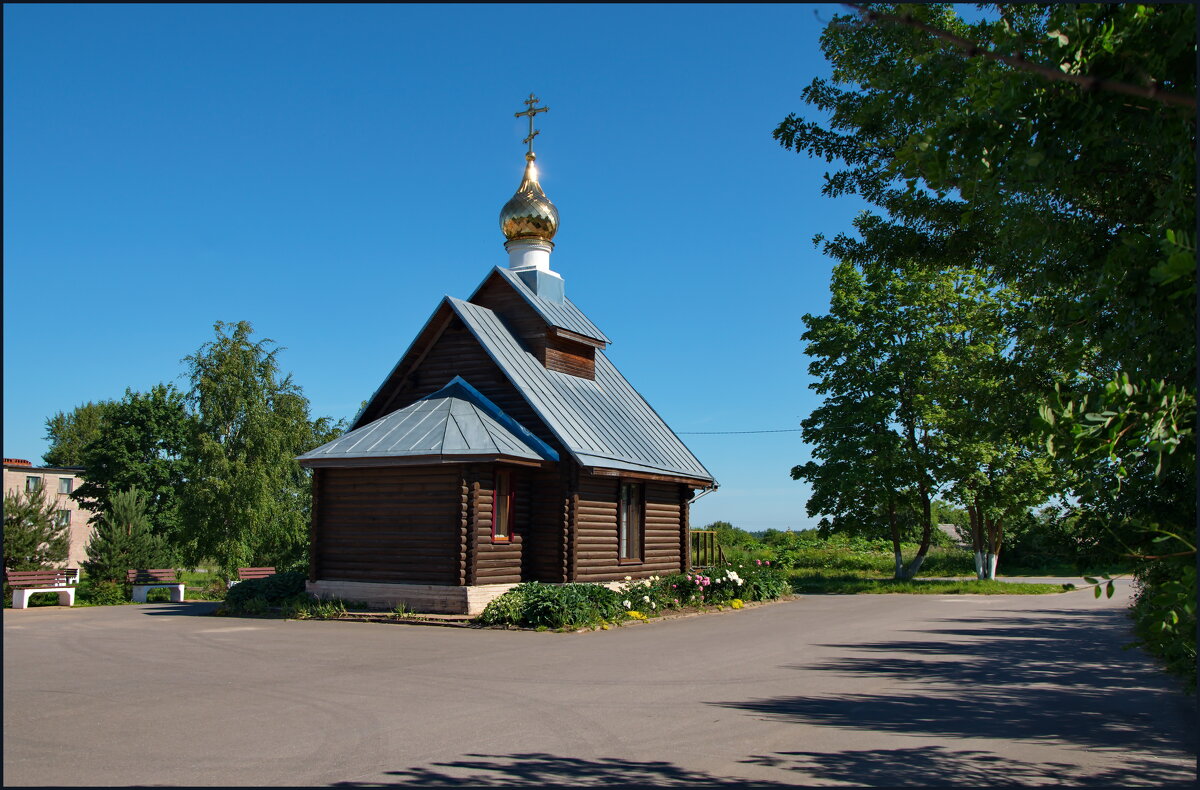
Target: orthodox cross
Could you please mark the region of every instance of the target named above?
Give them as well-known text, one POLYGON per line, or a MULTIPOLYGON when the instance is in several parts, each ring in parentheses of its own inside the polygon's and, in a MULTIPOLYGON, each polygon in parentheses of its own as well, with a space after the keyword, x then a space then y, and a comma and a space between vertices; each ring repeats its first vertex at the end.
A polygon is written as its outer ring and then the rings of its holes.
POLYGON ((513 115, 518 118, 524 116, 528 116, 529 120, 529 135, 522 141, 529 145, 527 156, 533 155, 532 143, 534 138, 541 132, 533 129, 534 116, 539 113, 548 111, 549 107, 543 107, 537 108, 533 106, 540 101, 532 92, 529 99, 522 102, 527 105, 527 110, 523 112, 518 112, 513 115))

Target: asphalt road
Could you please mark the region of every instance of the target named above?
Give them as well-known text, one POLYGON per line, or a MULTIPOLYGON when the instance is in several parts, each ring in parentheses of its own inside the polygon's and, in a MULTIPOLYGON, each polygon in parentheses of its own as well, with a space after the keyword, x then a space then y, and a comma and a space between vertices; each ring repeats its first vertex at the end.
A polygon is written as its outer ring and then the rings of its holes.
POLYGON ((772 605, 581 634, 538 633, 340 622, 293 622, 201 616, 212 607, 202 603, 4 611, 4 785, 392 785, 405 786, 589 784, 715 785, 1003 785, 1026 784, 1156 786, 1195 779, 1196 719, 1192 700, 1136 650, 1122 650, 1129 637, 1124 586, 1113 600, 1095 599, 1090 592, 1045 596, 810 596, 772 605))

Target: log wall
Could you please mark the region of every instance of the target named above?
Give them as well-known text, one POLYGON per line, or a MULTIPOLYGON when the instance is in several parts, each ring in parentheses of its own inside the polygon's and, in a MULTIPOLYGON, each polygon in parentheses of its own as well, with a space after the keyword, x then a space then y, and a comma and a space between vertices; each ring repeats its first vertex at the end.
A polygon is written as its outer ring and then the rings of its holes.
POLYGON ((682 487, 677 484, 654 481, 644 481, 645 498, 642 563, 623 563, 618 561, 618 501, 620 480, 616 478, 580 475, 577 503, 575 507, 575 564, 573 580, 583 582, 621 579, 626 575, 636 578, 680 572, 683 568, 684 558, 681 552, 684 529, 685 507, 681 495, 682 487))
POLYGON ((494 541, 492 535, 494 511, 494 464, 468 465, 464 471, 464 480, 472 501, 469 533, 472 537, 473 549, 467 577, 471 585, 513 583, 522 581, 522 553, 527 541, 530 518, 530 482, 523 470, 511 472, 515 496, 514 515, 510 539, 506 541, 494 541))
POLYGON ((312 575, 320 579, 370 582, 455 585, 465 583, 466 568, 461 469, 455 465, 429 467, 323 469, 318 472, 314 510, 312 575))
POLYGON ((568 579, 564 538, 566 526, 566 489, 561 468, 532 471, 528 476, 529 486, 530 522, 523 550, 522 574, 523 580, 562 583, 568 579))
POLYGON ((455 376, 460 376, 515 420, 562 454, 562 446, 525 400, 486 353, 460 319, 454 317, 440 336, 434 341, 416 366, 399 384, 393 384, 397 389, 389 398, 384 414, 403 408, 443 387, 455 376))
POLYGON ((595 348, 569 339, 551 336, 549 327, 541 316, 518 294, 505 282, 498 278, 493 278, 472 298, 474 303, 492 310, 529 351, 548 369, 591 380, 595 380, 595 348))

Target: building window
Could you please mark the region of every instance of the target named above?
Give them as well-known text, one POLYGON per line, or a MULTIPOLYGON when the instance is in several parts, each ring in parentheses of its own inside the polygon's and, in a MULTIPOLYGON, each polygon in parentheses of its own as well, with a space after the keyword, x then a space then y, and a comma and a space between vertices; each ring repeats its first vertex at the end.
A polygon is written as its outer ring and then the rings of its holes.
POLYGON ((497 470, 495 474, 493 527, 493 541, 511 541, 514 516, 514 494, 511 470, 497 470))
POLYGON ((69 526, 71 513, 69 510, 58 510, 56 513, 56 526, 61 527, 69 526))
POLYGON ((39 476, 27 476, 26 481, 26 492, 36 492, 42 489, 42 478, 39 476))
POLYGON ((59 494, 68 494, 72 493, 74 479, 69 477, 59 477, 59 494))
POLYGON ((621 483, 620 494, 618 514, 619 546, 619 560, 641 560, 643 555, 644 503, 644 486, 639 483, 621 483))

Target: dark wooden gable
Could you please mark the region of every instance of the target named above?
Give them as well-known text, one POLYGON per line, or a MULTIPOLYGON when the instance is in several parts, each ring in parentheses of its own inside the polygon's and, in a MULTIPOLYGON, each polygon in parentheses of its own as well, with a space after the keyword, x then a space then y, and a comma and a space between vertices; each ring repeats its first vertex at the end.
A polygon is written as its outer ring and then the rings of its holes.
POLYGON ((447 304, 442 304, 352 427, 359 427, 411 404, 435 392, 456 376, 460 376, 483 394, 508 415, 548 444, 562 457, 565 450, 559 441, 482 347, 474 336, 447 304))
POLYGON ((469 301, 493 311, 526 349, 535 356, 542 365, 548 369, 595 381, 595 350, 604 346, 602 342, 562 328, 549 325, 543 317, 499 274, 493 273, 469 301))

